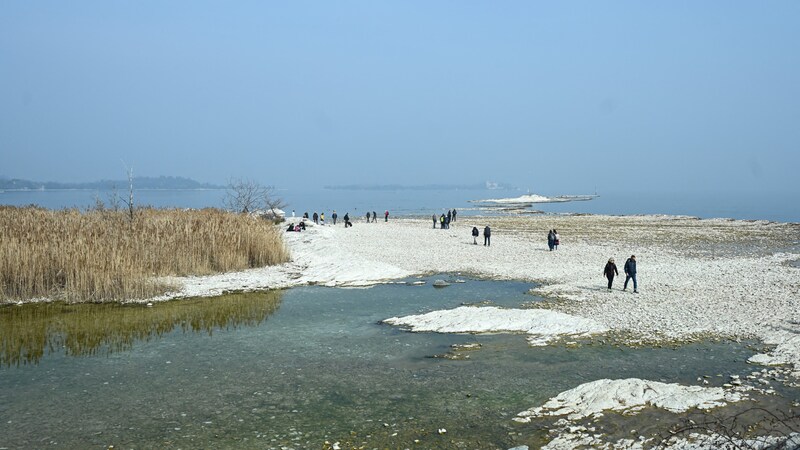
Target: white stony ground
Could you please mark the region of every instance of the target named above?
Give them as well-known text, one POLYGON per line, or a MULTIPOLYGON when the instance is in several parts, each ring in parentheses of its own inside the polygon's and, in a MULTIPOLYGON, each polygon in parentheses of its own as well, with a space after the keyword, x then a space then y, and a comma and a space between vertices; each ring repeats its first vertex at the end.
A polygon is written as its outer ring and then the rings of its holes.
MULTIPOLYGON (((181 289, 166 298, 218 295, 226 291, 289 287, 308 283, 330 286, 365 286, 420 274, 460 273, 495 279, 516 279, 542 283, 531 292, 550 300, 532 304, 530 309, 464 308, 386 320, 416 330, 448 332, 495 332, 510 331, 530 333, 532 342, 543 343, 562 336, 590 333, 619 332, 632 342, 691 339, 701 335, 757 339, 775 346, 774 351, 753 357, 751 362, 767 365, 789 365, 800 378, 800 269, 789 264, 800 259, 800 224, 790 224, 662 216, 535 216, 527 217, 460 218, 449 230, 432 229, 431 220, 400 219, 370 224, 360 221, 354 227, 312 226, 302 233, 285 233, 293 261, 282 266, 214 276, 175 279, 181 289), (624 260, 632 254, 637 256, 640 295, 621 291, 624 275, 616 280, 613 293, 606 290, 602 270, 608 258, 614 257, 622 274, 624 260), (492 246, 472 245, 472 225, 482 230, 488 223, 492 228, 492 246), (559 230, 562 246, 555 252, 547 251, 546 234, 551 227, 559 230)), ((688 392, 684 386, 660 384, 645 380, 608 380, 619 398, 671 405, 677 410, 694 406, 693 399, 718 396, 716 391, 688 392), (644 386, 664 395, 650 401, 644 386)), ((589 385, 575 408, 578 415, 599 405, 586 399, 596 398, 605 387, 589 385)), ((570 448, 591 437, 581 432, 557 437, 547 448, 570 448)), ((635 448, 642 444, 631 441, 622 447, 635 448)), ((723 395, 718 401, 730 400, 723 395)))
POLYGON ((529 422, 532 418, 550 416, 567 416, 571 421, 597 415, 610 410, 630 414, 634 414, 649 405, 673 412, 684 412, 691 408, 709 409, 723 405, 727 402, 739 401, 744 398, 742 394, 716 387, 684 386, 632 378, 619 380, 602 379, 581 385, 573 389, 563 392, 542 405, 518 414, 517 422, 529 422))
POLYGON ((700 334, 758 339, 777 346, 776 351, 755 358, 759 364, 792 364, 800 377, 800 271, 787 263, 800 259, 800 224, 740 221, 721 219, 705 220, 668 216, 536 216, 528 217, 461 218, 447 230, 433 229, 430 219, 399 219, 369 224, 359 221, 351 228, 312 225, 303 233, 284 233, 293 261, 284 265, 221 275, 175 279, 180 288, 166 298, 218 295, 227 291, 281 288, 305 284, 333 286, 366 286, 418 274, 456 272, 496 279, 530 280, 543 284, 532 293, 556 300, 547 302, 547 309, 594 321, 602 328, 628 333, 635 340, 684 339, 700 334), (606 292, 602 270, 608 258, 615 257, 620 273, 626 257, 637 254, 640 295, 621 291, 624 275, 615 280, 614 292, 606 292), (481 231, 486 224, 493 228, 492 246, 472 245, 471 228, 476 225, 481 231), (561 236, 561 247, 553 252, 547 251, 546 236, 548 229, 557 228, 561 236))

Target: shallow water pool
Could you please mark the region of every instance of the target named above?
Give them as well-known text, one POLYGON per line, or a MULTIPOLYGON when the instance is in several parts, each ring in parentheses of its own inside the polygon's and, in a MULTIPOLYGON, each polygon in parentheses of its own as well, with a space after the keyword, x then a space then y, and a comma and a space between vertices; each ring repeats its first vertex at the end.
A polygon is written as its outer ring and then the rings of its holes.
POLYGON ((322 448, 332 444, 370 448, 500 448, 540 444, 544 430, 534 424, 520 425, 511 420, 516 414, 580 384, 602 378, 642 378, 695 385, 697 376, 712 375, 712 383, 721 384, 728 374, 745 374, 753 367, 744 363, 754 352, 741 344, 712 342, 671 348, 621 348, 609 345, 529 347, 523 335, 456 335, 408 332, 379 323, 382 319, 481 302, 510 307, 530 302, 529 283, 473 280, 438 289, 431 286, 433 279, 455 279, 442 275, 425 279, 426 285, 391 284, 362 289, 303 287, 282 291, 170 302, 152 307, 107 305, 36 305, 0 308, 0 448, 221 448, 322 448), (451 344, 481 343, 480 350, 454 351, 451 344))

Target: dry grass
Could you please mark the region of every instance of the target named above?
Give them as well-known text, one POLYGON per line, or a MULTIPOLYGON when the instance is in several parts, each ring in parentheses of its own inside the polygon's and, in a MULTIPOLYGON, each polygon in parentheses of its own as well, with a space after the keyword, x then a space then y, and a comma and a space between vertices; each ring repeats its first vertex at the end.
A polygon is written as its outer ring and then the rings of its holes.
POLYGON ((139 209, 133 221, 128 220, 127 213, 101 210, 84 213, 77 210, 56 211, 37 208, 0 207, 0 303, 44 297, 72 302, 98 302, 150 297, 168 292, 169 286, 154 281, 155 277, 174 275, 197 275, 238 270, 282 263, 289 258, 278 228, 270 222, 214 209, 194 210, 139 209))

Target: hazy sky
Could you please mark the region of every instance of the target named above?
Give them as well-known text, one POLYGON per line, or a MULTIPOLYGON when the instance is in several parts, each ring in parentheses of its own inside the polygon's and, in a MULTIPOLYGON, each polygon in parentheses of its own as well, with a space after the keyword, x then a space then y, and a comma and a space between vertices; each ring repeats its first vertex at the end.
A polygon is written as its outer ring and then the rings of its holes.
POLYGON ((541 2, 439 1, 212 2, 190 1, 3 1, 0 11, 0 176, 52 181, 85 181, 125 177, 124 161, 138 175, 177 175, 220 184, 234 175, 276 185, 476 183, 492 179, 543 193, 646 191, 800 191, 796 173, 800 167, 800 1, 541 2))

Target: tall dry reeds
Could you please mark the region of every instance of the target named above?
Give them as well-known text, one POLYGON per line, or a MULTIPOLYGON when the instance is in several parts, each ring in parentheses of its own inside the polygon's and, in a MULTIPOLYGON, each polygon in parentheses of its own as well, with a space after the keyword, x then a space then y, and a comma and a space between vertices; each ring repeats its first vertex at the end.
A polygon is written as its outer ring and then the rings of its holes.
POLYGON ((139 209, 132 222, 125 212, 102 210, 83 212, 76 210, 50 210, 33 207, 0 207, 0 303, 44 297, 72 302, 99 302, 151 297, 167 292, 170 287, 154 280, 158 277, 173 275, 198 275, 238 270, 281 263, 288 259, 288 252, 281 238, 280 230, 269 221, 214 209, 196 210, 139 209))

